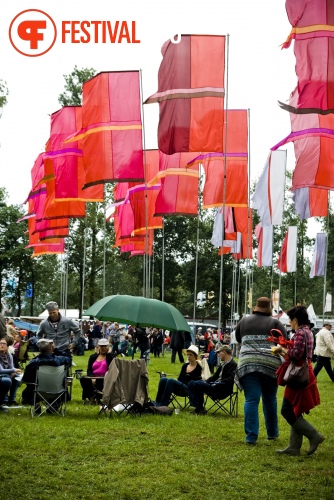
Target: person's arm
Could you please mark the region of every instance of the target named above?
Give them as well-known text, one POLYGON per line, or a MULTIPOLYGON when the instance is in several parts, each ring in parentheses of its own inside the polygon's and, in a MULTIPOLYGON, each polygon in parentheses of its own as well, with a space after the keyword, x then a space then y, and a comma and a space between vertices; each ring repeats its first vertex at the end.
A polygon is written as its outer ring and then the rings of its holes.
POLYGON ((186 372, 187 363, 186 363, 182 365, 180 373, 177 380, 183 383, 184 383, 186 372))
POLYGON ((42 338, 44 333, 44 321, 42 321, 39 326, 38 328, 37 335, 36 335, 38 339, 41 339, 42 338))
POLYGON ((222 383, 228 384, 229 383, 233 383, 237 367, 236 363, 235 363, 231 361, 230 362, 226 364, 223 368, 222 383))
POLYGON ((70 329, 74 334, 74 339, 72 343, 72 346, 75 347, 79 344, 78 343, 81 333, 81 330, 79 326, 75 321, 71 320, 70 323, 70 329))
POLYGON ((87 372, 87 376, 92 377, 93 375, 93 367, 92 369, 93 364, 97 357, 97 355, 92 354, 89 359, 88 361, 87 372))
POLYGON ((236 340, 240 345, 241 341, 241 336, 240 325, 240 321, 236 326, 235 333, 236 340))

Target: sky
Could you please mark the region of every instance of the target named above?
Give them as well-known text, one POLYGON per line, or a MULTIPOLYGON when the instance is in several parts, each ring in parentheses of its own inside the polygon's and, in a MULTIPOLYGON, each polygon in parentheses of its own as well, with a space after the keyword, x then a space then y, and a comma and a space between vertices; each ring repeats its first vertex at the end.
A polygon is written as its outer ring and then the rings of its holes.
MULTIPOLYGON (((286 101, 298 82, 294 71, 295 61, 292 48, 282 51, 280 45, 288 37, 291 27, 288 21, 283 0, 208 0, 204 1, 172 0, 165 2, 157 0, 122 0, 122 2, 77 0, 39 1, 17 0, 2 6, 0 22, 0 79, 6 80, 9 90, 8 102, 0 119, 0 186, 7 188, 10 203, 22 203, 26 198, 31 186, 30 172, 37 155, 42 152, 50 130, 50 115, 59 109, 58 97, 64 90, 64 75, 71 73, 76 64, 78 68, 92 67, 97 71, 142 70, 143 100, 157 91, 157 75, 161 59, 161 46, 176 33, 229 35, 227 100, 229 109, 250 109, 250 158, 251 180, 255 180, 261 173, 270 148, 291 132, 289 114, 278 107, 277 100, 286 101), (52 48, 41 57, 27 57, 14 50, 9 38, 9 26, 16 15, 28 9, 39 9, 51 16, 57 27, 57 39, 52 48), (136 24, 136 38, 141 43, 70 43, 69 37, 64 44, 61 39, 61 21, 85 21, 127 21, 130 27, 133 20, 136 24)), ((157 148, 158 104, 144 105, 145 148, 157 148)), ((288 145, 288 167, 292 168, 294 164, 293 148, 288 145)))

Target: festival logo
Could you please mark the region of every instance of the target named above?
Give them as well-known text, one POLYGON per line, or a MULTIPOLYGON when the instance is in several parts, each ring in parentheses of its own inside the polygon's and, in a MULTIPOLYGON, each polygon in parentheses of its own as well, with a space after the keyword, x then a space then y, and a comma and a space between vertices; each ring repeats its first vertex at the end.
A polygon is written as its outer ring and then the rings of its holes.
POLYGON ((57 37, 57 30, 56 25, 52 18, 46 13, 40 10, 34 9, 31 9, 20 12, 12 21, 9 28, 9 36, 12 46, 21 54, 30 57, 35 57, 40 56, 48 52, 53 46, 57 37))

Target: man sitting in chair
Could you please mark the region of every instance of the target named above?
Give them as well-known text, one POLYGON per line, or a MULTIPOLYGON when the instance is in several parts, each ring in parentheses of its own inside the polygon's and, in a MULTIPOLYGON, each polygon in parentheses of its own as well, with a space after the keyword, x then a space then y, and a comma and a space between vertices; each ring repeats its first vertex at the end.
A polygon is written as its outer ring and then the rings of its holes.
POLYGON ((231 350, 228 346, 224 345, 219 349, 218 353, 221 363, 219 367, 215 373, 205 381, 204 380, 190 381, 188 385, 188 389, 190 404, 191 406, 195 407, 194 413, 201 415, 206 414, 206 410, 204 408, 204 395, 206 394, 215 399, 224 399, 230 395, 233 391, 234 378, 237 367, 237 363, 233 359, 231 350))
POLYGON ((64 365, 71 366, 71 357, 53 354, 54 346, 53 340, 49 339, 40 339, 37 343, 39 350, 39 355, 32 359, 26 367, 23 375, 22 382, 28 384, 22 393, 22 404, 33 404, 34 394, 34 385, 29 385, 35 383, 36 379, 36 373, 37 367, 41 365, 58 366, 64 365))

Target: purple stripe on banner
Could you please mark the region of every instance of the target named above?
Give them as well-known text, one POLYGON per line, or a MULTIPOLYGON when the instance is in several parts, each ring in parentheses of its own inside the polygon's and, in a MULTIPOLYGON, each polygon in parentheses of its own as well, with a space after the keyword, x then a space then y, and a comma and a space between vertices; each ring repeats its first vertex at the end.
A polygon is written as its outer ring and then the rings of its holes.
POLYGON ((281 146, 289 142, 293 142, 295 140, 301 139, 308 135, 326 136, 333 137, 334 139, 334 130, 325 128, 311 128, 303 130, 300 131, 292 132, 285 138, 273 147, 271 149, 272 151, 276 150, 281 146))
POLYGON ((82 151, 81 149, 73 148, 65 148, 63 149, 49 152, 45 154, 45 157, 48 158, 63 155, 69 154, 72 155, 82 156, 82 151))

